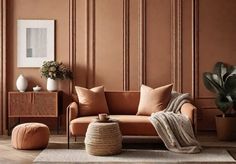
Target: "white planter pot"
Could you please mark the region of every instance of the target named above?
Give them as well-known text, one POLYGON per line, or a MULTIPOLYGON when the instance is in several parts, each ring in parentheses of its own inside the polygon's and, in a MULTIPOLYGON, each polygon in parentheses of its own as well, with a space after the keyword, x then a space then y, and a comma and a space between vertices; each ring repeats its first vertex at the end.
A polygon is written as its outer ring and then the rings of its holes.
POLYGON ((50 91, 56 91, 58 87, 57 86, 57 80, 54 80, 50 78, 48 78, 47 81, 47 90, 50 91))
POLYGON ((27 79, 21 74, 20 74, 16 81, 16 85, 17 89, 21 92, 25 92, 26 88, 27 90, 28 83, 27 79))

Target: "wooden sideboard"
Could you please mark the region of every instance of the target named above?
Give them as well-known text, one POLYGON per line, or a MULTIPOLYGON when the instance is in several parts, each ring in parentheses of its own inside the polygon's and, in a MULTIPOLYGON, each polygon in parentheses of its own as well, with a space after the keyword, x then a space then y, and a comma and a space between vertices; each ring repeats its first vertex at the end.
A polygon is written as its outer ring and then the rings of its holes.
POLYGON ((60 91, 56 92, 51 92, 42 91, 38 92, 8 92, 8 130, 10 133, 11 129, 11 122, 10 118, 17 117, 15 118, 30 117, 35 117, 46 118, 51 117, 56 118, 57 122, 57 133, 59 130, 60 115, 62 112, 62 94, 64 94, 60 91))

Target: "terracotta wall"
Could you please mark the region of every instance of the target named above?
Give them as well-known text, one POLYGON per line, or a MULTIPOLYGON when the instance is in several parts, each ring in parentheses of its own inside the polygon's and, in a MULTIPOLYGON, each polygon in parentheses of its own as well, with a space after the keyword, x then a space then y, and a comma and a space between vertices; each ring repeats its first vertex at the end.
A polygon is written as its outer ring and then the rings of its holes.
MULTIPOLYGON (((49 0, 8 0, 6 5, 7 19, 6 47, 7 65, 7 91, 15 90, 15 82, 18 75, 22 73, 29 79, 30 83, 29 89, 38 84, 45 88, 46 80, 40 78, 39 69, 32 69, 28 68, 20 69, 16 67, 16 19, 56 19, 56 60, 61 61, 70 67, 73 71, 74 75, 74 79, 71 83, 67 81, 60 83, 60 89, 64 91, 66 95, 71 94, 73 86, 78 85, 86 87, 91 87, 99 85, 104 85, 107 90, 138 90, 142 83, 155 87, 169 83, 174 83, 176 90, 183 92, 190 92, 195 99, 198 107, 199 130, 210 130, 214 129, 214 115, 219 112, 215 107, 212 96, 203 86, 201 76, 204 71, 210 71, 215 63, 219 61, 235 64, 236 60, 235 49, 234 44, 236 40, 236 9, 236 1, 232 0, 228 0, 227 3, 223 0, 49 0)), ((65 104, 69 102, 64 99, 65 104)))
MULTIPOLYGON (((29 0, 11 0, 7 2, 7 38, 6 42, 7 46, 7 74, 11 76, 6 77, 8 82, 7 89, 10 90, 16 90, 15 82, 19 74, 24 74, 30 83, 29 82, 28 90, 32 90, 32 87, 38 84, 45 89, 46 85, 46 80, 40 77, 40 73, 38 68, 17 68, 17 19, 54 19, 56 22, 55 43, 55 56, 57 61, 62 61, 64 64, 69 65, 69 2, 66 0, 39 0, 35 1, 29 0)), ((68 93, 68 82, 63 82, 59 88, 68 93)))
POLYGON ((172 70, 171 64, 172 48, 172 14, 171 0, 152 0, 144 1, 132 0, 128 1, 116 0, 95 0, 97 1, 76 0, 76 11, 75 19, 76 25, 76 43, 75 64, 76 70, 74 84, 89 87, 99 85, 104 85, 107 90, 137 90, 142 82, 154 87, 172 82, 171 76, 172 70))
MULTIPOLYGON (((41 86, 44 91, 46 88, 46 79, 40 77, 39 68, 18 68, 17 65, 17 19, 54 19, 56 23, 55 24, 55 59, 60 62, 62 62, 69 67, 69 52, 70 54, 69 41, 70 36, 69 33, 70 19, 69 6, 69 1, 65 0, 39 0, 35 1, 29 0, 9 0, 6 5, 7 19, 6 23, 7 27, 6 47, 7 61, 7 90, 10 91, 16 90, 15 82, 19 74, 23 74, 27 79, 29 83, 27 89, 32 91, 32 87, 37 85, 41 86)), ((61 81, 59 84, 59 89, 63 90, 65 99, 64 100, 64 110, 66 107, 70 88, 69 87, 69 81, 61 81)), ((53 128, 56 123, 55 119, 42 119, 41 121, 49 123, 47 124, 52 124, 53 128)), ((39 121, 36 119, 30 119, 33 121, 39 121)), ((65 121, 61 122, 64 126, 65 121)), ((21 119, 22 122, 27 120, 21 119)), ((63 115, 63 121, 65 118, 63 115)))
POLYGON ((220 61, 231 64, 236 65, 236 48, 235 44, 236 38, 236 11, 235 9, 236 5, 236 1, 232 0, 228 0, 227 2, 223 0, 198 0, 196 6, 196 31, 197 29, 196 38, 196 48, 195 73, 196 101, 200 109, 198 114, 199 118, 199 129, 214 129, 214 116, 220 112, 216 108, 214 102, 213 95, 205 89, 202 80, 202 76, 203 72, 212 70, 214 64, 218 61, 220 61))

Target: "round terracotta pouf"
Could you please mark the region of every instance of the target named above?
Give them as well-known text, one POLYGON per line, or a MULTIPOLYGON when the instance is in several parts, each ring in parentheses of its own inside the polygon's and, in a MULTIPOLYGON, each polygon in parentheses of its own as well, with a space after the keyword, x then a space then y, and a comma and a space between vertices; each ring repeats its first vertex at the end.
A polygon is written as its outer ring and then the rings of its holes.
POLYGON ((18 125, 13 129, 12 134, 11 142, 13 147, 17 149, 42 149, 47 147, 49 139, 49 135, 50 135, 49 129, 47 126, 47 125, 40 123, 26 123, 18 125))
POLYGON ((93 122, 89 124, 86 134, 85 141, 85 145, 86 151, 88 154, 100 156, 110 155, 117 154, 121 152, 122 144, 122 136, 120 131, 119 126, 117 122, 108 122, 104 123, 98 122, 93 122))

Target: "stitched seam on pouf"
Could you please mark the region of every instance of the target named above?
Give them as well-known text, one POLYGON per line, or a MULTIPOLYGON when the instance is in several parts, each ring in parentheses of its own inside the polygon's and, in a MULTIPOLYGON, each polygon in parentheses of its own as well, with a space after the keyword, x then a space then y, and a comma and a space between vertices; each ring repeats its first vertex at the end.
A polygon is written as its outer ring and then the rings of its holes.
POLYGON ((24 132, 22 136, 23 136, 22 139, 21 146, 21 150, 23 148, 22 144, 23 145, 24 138, 25 140, 25 136, 27 125, 26 123, 24 126, 24 132))

